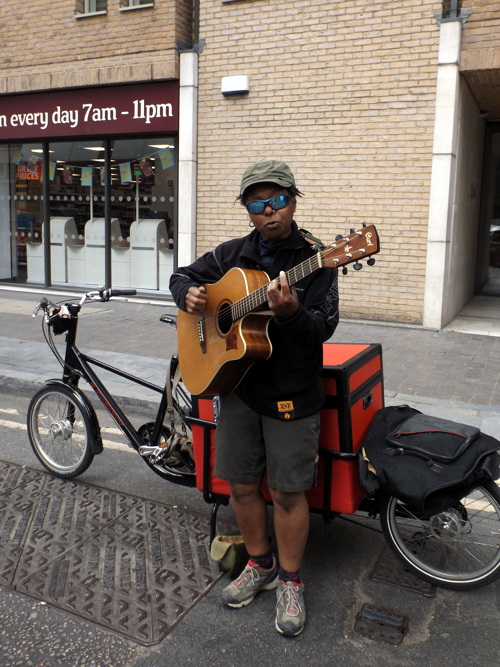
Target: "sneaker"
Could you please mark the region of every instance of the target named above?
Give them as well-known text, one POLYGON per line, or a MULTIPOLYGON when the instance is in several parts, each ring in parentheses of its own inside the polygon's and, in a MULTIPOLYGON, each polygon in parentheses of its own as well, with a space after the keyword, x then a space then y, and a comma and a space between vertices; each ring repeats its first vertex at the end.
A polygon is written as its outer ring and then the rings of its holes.
POLYGON ((287 636, 295 636, 301 633, 305 626, 306 616, 304 601, 304 585, 291 582, 285 582, 279 580, 277 586, 277 594, 276 617, 275 626, 278 632, 287 636))
POLYGON ((222 591, 222 598, 225 605, 234 608, 239 608, 248 605, 260 591, 273 589, 277 586, 278 576, 278 569, 276 560, 273 556, 273 567, 269 569, 264 569, 248 563, 242 573, 222 591))

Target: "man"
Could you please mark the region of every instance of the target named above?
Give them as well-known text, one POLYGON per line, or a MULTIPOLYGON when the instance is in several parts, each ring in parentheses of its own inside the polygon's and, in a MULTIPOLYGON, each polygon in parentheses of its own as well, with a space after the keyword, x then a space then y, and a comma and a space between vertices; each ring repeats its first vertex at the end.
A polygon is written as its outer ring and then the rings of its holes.
POLYGON ((240 576, 222 591, 223 603, 236 609, 249 604, 259 591, 277 588, 275 628, 284 635, 295 636, 303 630, 305 622, 304 589, 300 569, 309 529, 309 509, 304 492, 314 485, 318 448, 319 412, 324 400, 321 378, 322 360, 322 343, 332 335, 338 322, 338 294, 336 269, 321 269, 300 280, 295 286, 289 286, 285 272, 313 256, 314 251, 299 230, 294 220, 297 197, 301 196, 290 168, 283 162, 268 159, 251 166, 243 174, 239 198, 249 214, 252 231, 245 237, 225 242, 201 257, 188 267, 178 269, 171 278, 170 287, 177 305, 191 314, 199 314, 207 304, 204 285, 216 283, 233 267, 263 270, 272 279, 267 288, 267 302, 272 315, 268 331, 273 350, 270 359, 254 363, 234 391, 221 397, 221 409, 216 435, 216 458, 214 472, 219 478, 229 481, 232 506, 249 555, 248 564, 240 576), (260 489, 265 469, 274 509, 274 525, 279 563, 270 548, 267 525, 267 506, 260 489))

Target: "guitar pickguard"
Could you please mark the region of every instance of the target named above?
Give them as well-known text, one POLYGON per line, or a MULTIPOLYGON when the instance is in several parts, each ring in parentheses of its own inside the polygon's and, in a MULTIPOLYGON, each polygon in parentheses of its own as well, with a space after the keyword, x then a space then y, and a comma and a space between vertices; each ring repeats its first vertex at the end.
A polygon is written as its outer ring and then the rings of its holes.
POLYGON ((237 326, 234 326, 233 329, 226 339, 226 351, 235 350, 238 348, 237 326))

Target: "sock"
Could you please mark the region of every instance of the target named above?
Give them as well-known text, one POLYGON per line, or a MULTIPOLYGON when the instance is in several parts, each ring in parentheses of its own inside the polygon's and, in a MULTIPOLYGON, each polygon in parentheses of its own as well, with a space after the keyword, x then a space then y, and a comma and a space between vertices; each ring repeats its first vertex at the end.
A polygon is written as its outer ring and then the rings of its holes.
POLYGON ((274 561, 273 560, 273 554, 271 550, 265 554, 258 556, 249 556, 248 563, 253 566, 257 566, 263 569, 272 569, 274 561))
POLYGON ((279 580, 285 583, 290 581, 298 585, 302 583, 300 570, 295 572, 289 572, 280 567, 279 570, 279 580))

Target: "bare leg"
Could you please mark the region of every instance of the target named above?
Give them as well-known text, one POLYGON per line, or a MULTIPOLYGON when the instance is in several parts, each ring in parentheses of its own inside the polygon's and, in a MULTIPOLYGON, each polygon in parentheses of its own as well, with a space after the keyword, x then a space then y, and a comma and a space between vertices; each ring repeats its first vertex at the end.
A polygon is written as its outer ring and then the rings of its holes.
POLYGON ((304 492, 292 493, 281 492, 270 488, 274 506, 274 525, 278 548, 280 566, 290 572, 295 572, 300 569, 303 555, 309 534, 309 507, 304 492))
POLYGON ((261 493, 259 484, 250 484, 230 483, 231 501, 234 513, 247 550, 250 555, 256 556, 265 555, 270 549, 267 525, 267 505, 265 500, 261 493))

